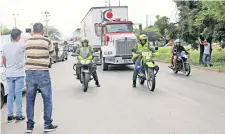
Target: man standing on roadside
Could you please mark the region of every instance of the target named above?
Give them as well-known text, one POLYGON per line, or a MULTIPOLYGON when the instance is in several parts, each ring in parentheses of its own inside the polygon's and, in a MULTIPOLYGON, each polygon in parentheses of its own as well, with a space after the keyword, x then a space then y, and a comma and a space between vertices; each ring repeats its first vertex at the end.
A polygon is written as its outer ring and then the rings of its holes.
POLYGON ((18 29, 13 29, 11 33, 11 36, 12 42, 4 47, 2 53, 2 61, 4 65, 6 68, 6 73, 8 88, 7 104, 8 106, 8 122, 12 122, 13 120, 20 121, 24 120, 25 118, 22 114, 22 90, 24 87, 24 81, 25 71, 24 67, 25 63, 24 62, 25 58, 24 53, 24 44, 22 44, 18 43, 21 37, 21 33, 23 33, 18 29), (14 95, 16 98, 16 109, 17 107, 16 117, 14 117, 13 112, 14 111, 13 109, 14 95))
POLYGON ((52 124, 52 91, 50 74, 48 68, 50 63, 50 59, 49 58, 54 55, 54 48, 50 40, 42 35, 44 34, 43 30, 43 24, 39 23, 35 23, 33 26, 33 31, 34 33, 32 37, 28 39, 25 45, 25 53, 27 57, 26 66, 25 64, 26 70, 26 98, 27 126, 27 133, 31 133, 33 131, 34 125, 34 109, 35 99, 38 87, 41 91, 41 92, 44 104, 44 132, 49 132, 54 130, 58 128, 58 126, 52 124))

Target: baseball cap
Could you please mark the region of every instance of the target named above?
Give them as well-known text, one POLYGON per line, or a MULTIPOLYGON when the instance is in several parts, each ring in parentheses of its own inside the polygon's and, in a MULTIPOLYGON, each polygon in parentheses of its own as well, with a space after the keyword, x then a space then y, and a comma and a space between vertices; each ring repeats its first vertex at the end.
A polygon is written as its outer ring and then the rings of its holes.
POLYGON ((11 33, 11 38, 14 40, 18 38, 18 36, 20 36, 22 32, 22 31, 16 28, 12 30, 11 33))

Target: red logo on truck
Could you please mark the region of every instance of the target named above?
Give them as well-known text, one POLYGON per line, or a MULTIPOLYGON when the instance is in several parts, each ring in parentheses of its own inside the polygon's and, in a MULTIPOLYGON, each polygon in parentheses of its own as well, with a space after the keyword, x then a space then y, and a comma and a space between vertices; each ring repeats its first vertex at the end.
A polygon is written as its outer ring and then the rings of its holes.
POLYGON ((113 17, 112 9, 107 9, 109 10, 105 10, 103 13, 103 21, 110 21, 113 17))

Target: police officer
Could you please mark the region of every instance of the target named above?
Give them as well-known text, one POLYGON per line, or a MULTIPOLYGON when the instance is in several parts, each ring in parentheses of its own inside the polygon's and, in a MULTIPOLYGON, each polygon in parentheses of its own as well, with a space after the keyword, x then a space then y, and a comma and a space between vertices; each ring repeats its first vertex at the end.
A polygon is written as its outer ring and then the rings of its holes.
MULTIPOLYGON (((133 87, 136 87, 136 81, 138 73, 136 69, 137 65, 140 65, 141 59, 142 57, 136 53, 138 52, 147 51, 154 51, 154 47, 150 45, 151 44, 147 41, 148 37, 144 34, 143 34, 139 36, 139 41, 136 46, 136 50, 135 50, 136 52, 133 52, 133 59, 135 63, 135 66, 133 74, 133 87)), ((143 84, 145 83, 140 83, 143 84)))
MULTIPOLYGON (((87 39, 83 39, 85 40, 82 40, 82 45, 81 46, 77 48, 76 52, 79 56, 82 52, 82 50, 85 50, 81 48, 85 47, 89 47, 89 54, 92 55, 93 54, 92 47, 88 45, 89 41, 87 39)), ((92 73, 93 77, 95 81, 95 83, 99 88, 100 86, 100 85, 97 74, 96 70, 97 68, 95 64, 93 62, 92 65, 92 70, 94 70, 92 73)), ((80 72, 80 68, 78 64, 76 67, 77 80, 78 79, 80 79, 80 74, 79 76, 80 72)))

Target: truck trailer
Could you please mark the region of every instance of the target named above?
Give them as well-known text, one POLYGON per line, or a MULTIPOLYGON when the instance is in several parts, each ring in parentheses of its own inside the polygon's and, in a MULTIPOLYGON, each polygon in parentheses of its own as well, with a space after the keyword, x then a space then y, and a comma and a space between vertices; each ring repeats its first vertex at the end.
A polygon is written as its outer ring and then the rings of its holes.
POLYGON ((109 7, 92 7, 85 16, 81 22, 81 38, 87 38, 94 51, 95 52, 99 54, 98 60, 100 64, 102 64, 103 71, 108 70, 108 65, 126 65, 133 64, 132 57, 131 49, 135 48, 137 41, 137 39, 133 32, 133 22, 128 20, 128 7, 126 6, 113 6, 109 7))

